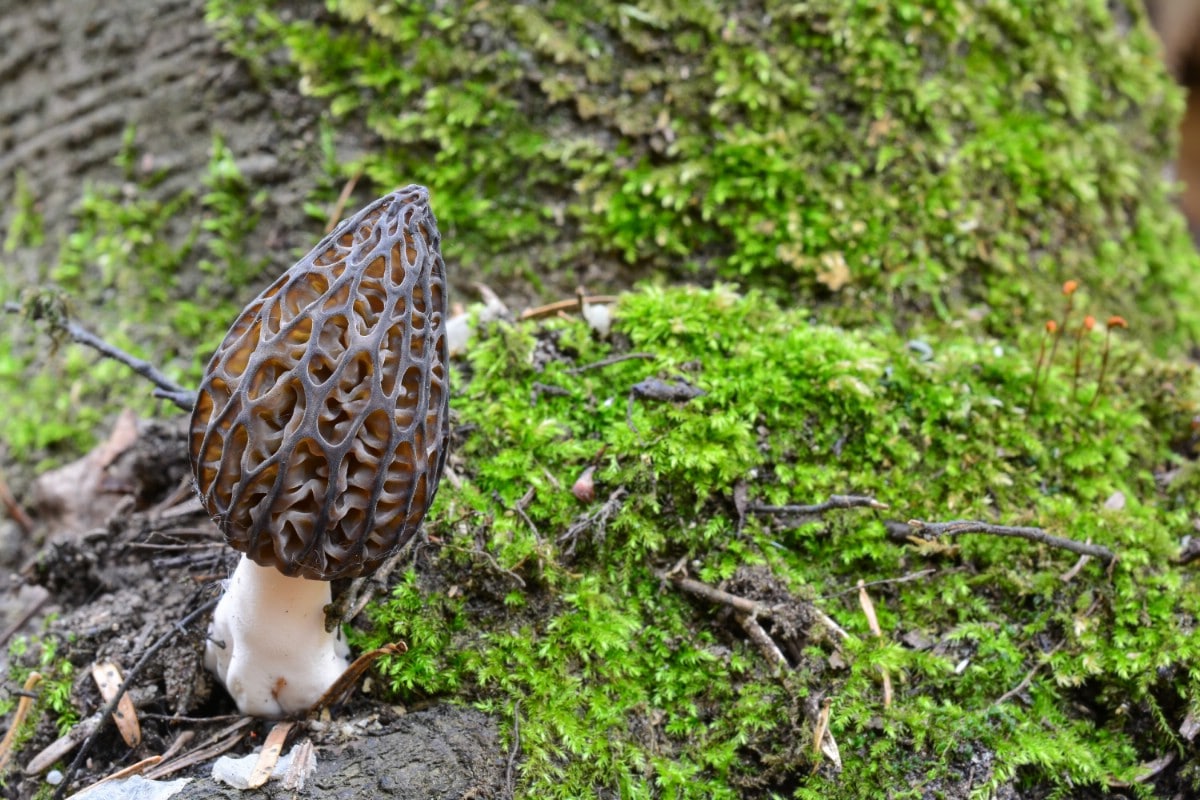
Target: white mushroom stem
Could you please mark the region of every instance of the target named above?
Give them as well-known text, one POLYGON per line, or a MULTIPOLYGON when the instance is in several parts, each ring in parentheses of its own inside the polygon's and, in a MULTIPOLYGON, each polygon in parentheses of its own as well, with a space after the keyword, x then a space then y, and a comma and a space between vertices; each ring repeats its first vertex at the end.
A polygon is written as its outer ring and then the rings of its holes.
POLYGON ((310 708, 348 667, 348 647, 338 634, 325 631, 325 607, 332 601, 329 582, 285 576, 274 568, 262 567, 243 555, 215 609, 206 650, 205 665, 225 686, 243 714, 271 718, 299 714, 310 708))

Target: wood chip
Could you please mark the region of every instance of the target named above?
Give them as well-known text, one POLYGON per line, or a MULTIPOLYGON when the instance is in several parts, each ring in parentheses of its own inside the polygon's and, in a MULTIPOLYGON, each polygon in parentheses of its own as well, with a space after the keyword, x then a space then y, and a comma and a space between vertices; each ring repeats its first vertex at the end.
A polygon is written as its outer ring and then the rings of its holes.
MULTIPOLYGON (((136 748, 142 741, 140 725, 135 708, 129 695, 126 691, 121 697, 113 714, 114 721, 124 742, 131 748, 136 748)), ((100 662, 92 666, 92 675, 106 704, 112 701, 117 694, 123 682, 123 676, 118 666, 111 662, 100 662)))
POLYGON ((63 759, 94 731, 100 721, 100 714, 96 713, 75 725, 64 735, 35 755, 27 764, 24 770, 27 775, 36 775, 47 771, 57 762, 63 759))
POLYGON ((271 777, 285 745, 287 737, 294 726, 294 722, 280 722, 273 727, 266 738, 260 755, 250 775, 247 779, 247 789, 256 789, 266 784, 271 777))
POLYGON ((316 767, 316 759, 314 747, 310 739, 306 738, 294 748, 291 765, 282 779, 282 787, 288 791, 302 792, 309 777, 316 767))

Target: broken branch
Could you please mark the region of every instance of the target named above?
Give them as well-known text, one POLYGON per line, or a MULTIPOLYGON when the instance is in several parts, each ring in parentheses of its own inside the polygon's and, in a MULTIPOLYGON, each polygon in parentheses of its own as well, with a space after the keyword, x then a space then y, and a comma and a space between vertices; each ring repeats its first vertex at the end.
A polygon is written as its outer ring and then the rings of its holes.
MULTIPOLYGON (((171 401, 180 408, 190 412, 194 406, 196 395, 172 381, 150 363, 129 354, 117 347, 108 343, 63 315, 48 314, 36 304, 31 304, 29 314, 34 319, 45 318, 53 330, 63 331, 72 341, 92 348, 104 356, 123 364, 158 387, 153 396, 171 401)), ((7 313, 22 313, 27 310, 18 303, 7 302, 2 306, 7 313)))
POLYGON ((917 536, 930 540, 945 536, 953 536, 976 533, 1021 538, 1084 555, 1096 557, 1108 565, 1116 559, 1116 555, 1106 547, 1050 534, 1040 528, 1030 527, 996 525, 980 521, 960 520, 937 523, 930 523, 919 520, 910 520, 907 524, 917 536))
MULTIPOLYGON (((773 609, 758 602, 729 593, 690 578, 659 573, 658 577, 663 580, 668 580, 683 590, 717 604, 727 605, 742 614, 752 617, 771 618, 774 614, 773 609)), ((849 639, 850 635, 831 618, 811 604, 804 604, 817 620, 828 630, 841 639, 849 639)))
POLYGON ((828 500, 821 503, 810 505, 785 505, 779 506, 759 504, 752 504, 747 507, 748 511, 761 514, 774 515, 819 515, 834 509, 869 508, 882 510, 890 507, 886 504, 882 503, 869 496, 847 495, 831 495, 828 500))

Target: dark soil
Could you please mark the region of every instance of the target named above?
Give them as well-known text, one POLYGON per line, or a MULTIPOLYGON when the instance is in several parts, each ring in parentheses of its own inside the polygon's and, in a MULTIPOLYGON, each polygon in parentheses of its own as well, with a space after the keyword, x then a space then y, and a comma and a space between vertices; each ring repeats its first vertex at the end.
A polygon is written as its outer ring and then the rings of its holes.
MULTIPOLYGON (((232 734, 221 734, 237 713, 231 701, 202 667, 207 611, 184 629, 179 622, 220 592, 220 579, 231 570, 235 558, 192 495, 182 444, 183 417, 171 423, 142 424, 133 445, 105 466, 94 495, 78 494, 79 505, 111 509, 102 527, 78 532, 65 528, 49 531, 49 542, 23 570, 27 582, 44 589, 49 611, 44 635, 77 668, 70 699, 84 721, 97 714, 103 703, 89 668, 106 660, 126 671, 143 735, 138 747, 128 748, 112 724, 105 724, 81 770, 72 777, 72 789, 87 786, 125 766, 167 751, 181 735, 189 737, 179 756, 199 750, 215 736, 231 744, 230 756, 253 752, 273 725, 259 720, 232 734), (167 641, 136 674, 128 674, 143 653, 163 640, 167 641)), ((438 798, 488 798, 502 795, 508 758, 501 748, 496 722, 477 712, 443 703, 412 711, 379 702, 360 694, 323 719, 297 726, 290 741, 312 740, 317 761, 302 796, 321 799, 379 796, 438 798)), ((59 735, 49 714, 37 722, 33 736, 17 749, 4 797, 29 798, 45 785, 45 769, 29 775, 22 769, 59 735)), ((180 798, 294 796, 272 784, 254 794, 222 786, 209 777, 214 756, 168 777, 192 777, 180 798)), ((40 477, 40 491, 51 495, 55 481, 79 476, 76 464, 40 477)), ((36 667, 40 653, 34 647, 23 658, 36 667)), ((53 519, 72 519, 71 510, 59 507, 53 519)), ((78 746, 60 760, 60 768, 75 758, 78 746)), ((13 592, 9 602, 29 602, 13 592)))

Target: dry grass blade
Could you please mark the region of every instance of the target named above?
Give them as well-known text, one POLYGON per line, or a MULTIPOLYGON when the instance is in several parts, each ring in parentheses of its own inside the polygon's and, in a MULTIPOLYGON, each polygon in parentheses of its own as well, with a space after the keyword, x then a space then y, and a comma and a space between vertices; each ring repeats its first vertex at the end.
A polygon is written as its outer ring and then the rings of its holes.
MULTIPOLYGON (((120 696, 112 716, 122 738, 128 747, 135 748, 141 743, 141 732, 136 710, 128 693, 124 692, 120 696)), ((110 703, 117 695, 123 682, 123 677, 119 668, 111 662, 101 662, 92 666, 92 676, 97 685, 105 703, 110 703)))
POLYGON ((247 789, 255 789, 265 785, 272 775, 281 755, 288 736, 294 726, 294 722, 280 722, 273 727, 266 738, 261 752, 250 775, 247 779, 247 789))
MULTIPOLYGON (((865 583, 861 579, 858 583, 860 605, 868 622, 869 629, 876 638, 882 639, 883 635, 878 620, 874 605, 866 589, 865 583)), ((893 691, 889 673, 884 668, 880 666, 884 696, 884 708, 890 708, 893 697, 893 691)))
POLYGON ((75 800, 79 798, 84 798, 95 789, 103 784, 141 774, 148 769, 160 763, 164 758, 159 755, 154 755, 119 770, 94 783, 71 796, 68 800, 75 800))
POLYGON ((395 642, 365 653, 356 658, 337 680, 313 706, 308 710, 308 716, 314 716, 321 711, 338 703, 351 691, 365 672, 376 660, 386 655, 398 655, 407 652, 407 645, 403 642, 395 642))
POLYGON ((11 757, 13 745, 18 731, 33 705, 33 699, 32 692, 40 682, 42 677, 40 673, 34 672, 29 675, 22 689, 27 695, 21 697, 9 729, 0 743, 0 772, 4 771, 11 757))
POLYGON ((245 735, 245 729, 257 721, 250 717, 244 717, 214 734, 201 746, 171 761, 158 764, 146 772, 145 777, 149 779, 159 779, 208 760, 220 755, 233 748, 245 735))
MULTIPOLYGON (((522 312, 519 317, 521 321, 533 320, 556 316, 559 312, 576 310, 581 307, 580 298, 568 299, 528 309, 522 312)), ((583 297, 582 301, 588 305, 607 304, 615 303, 619 299, 615 296, 599 295, 583 297)))
POLYGON ((829 722, 831 711, 831 698, 825 698, 821 707, 814 726, 813 741, 813 757, 814 761, 812 774, 816 773, 822 762, 822 757, 829 759, 839 773, 842 769, 840 751, 835 740, 829 730, 829 722))

